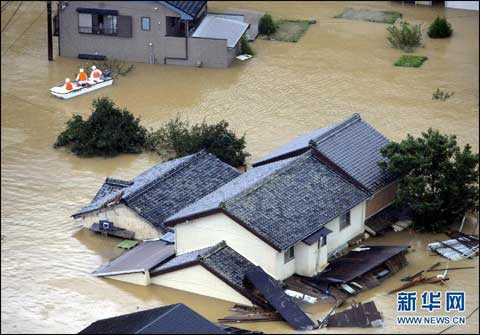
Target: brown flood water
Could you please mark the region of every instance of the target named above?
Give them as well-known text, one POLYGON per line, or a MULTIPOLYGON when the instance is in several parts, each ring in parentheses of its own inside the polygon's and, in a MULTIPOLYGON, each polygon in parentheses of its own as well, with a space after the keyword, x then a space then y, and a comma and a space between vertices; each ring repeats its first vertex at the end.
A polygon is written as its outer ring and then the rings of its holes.
MULTIPOLYGON (((252 161, 301 134, 341 120, 356 112, 391 139, 400 140, 409 132, 416 135, 430 126, 457 135, 461 144, 471 143, 478 152, 479 128, 479 16, 478 12, 393 5, 389 2, 315 3, 230 2, 209 4, 210 11, 219 11, 229 7, 267 10, 277 17, 316 19, 316 23, 297 44, 258 40, 253 45, 258 55, 250 61, 234 64, 230 69, 211 69, 139 64, 129 76, 118 80, 112 87, 67 101, 61 101, 49 96, 48 89, 76 72, 79 60, 58 58, 52 63, 47 62, 45 2, 24 2, 16 16, 1 35, 1 187, 1 306, 2 332, 77 332, 98 319, 182 301, 211 320, 227 315, 230 303, 157 286, 143 287, 90 277, 89 272, 121 253, 115 246, 117 240, 105 239, 74 226, 69 215, 88 201, 106 176, 130 178, 159 161, 155 154, 125 155, 112 159, 81 159, 63 151, 53 149, 52 144, 72 113, 89 114, 92 98, 108 94, 119 105, 142 117, 143 124, 154 128, 178 114, 194 122, 228 120, 237 133, 246 133, 252 161), (385 24, 332 19, 345 7, 400 10, 408 20, 423 23, 424 28, 437 14, 446 15, 456 31, 450 40, 426 40, 426 47, 418 49, 417 53, 430 58, 420 69, 397 68, 391 65, 403 53, 389 47, 385 38, 385 24), (432 101, 431 94, 438 87, 455 92, 454 96, 445 102, 432 101)), ((395 298, 384 294, 401 283, 398 279, 442 259, 426 252, 427 242, 446 237, 401 232, 367 242, 378 244, 411 244, 413 251, 407 256, 411 265, 378 287, 355 298, 358 302, 373 298, 385 316, 385 327, 367 332, 438 333, 444 326, 416 327, 396 327, 395 298)), ((475 264, 476 269, 452 271, 446 287, 428 286, 417 289, 465 290, 467 294, 467 314, 478 306, 478 259, 455 263, 455 267, 475 264)), ((243 324, 242 327, 270 332, 293 332, 284 322, 243 324)), ((478 312, 467 320, 467 326, 451 328, 449 332, 478 332, 478 312)), ((306 308, 319 320, 331 306, 320 304, 306 308)), ((19 3, 11 2, 2 13, 2 29, 19 3)), ((364 332, 360 329, 322 330, 315 332, 364 332)))

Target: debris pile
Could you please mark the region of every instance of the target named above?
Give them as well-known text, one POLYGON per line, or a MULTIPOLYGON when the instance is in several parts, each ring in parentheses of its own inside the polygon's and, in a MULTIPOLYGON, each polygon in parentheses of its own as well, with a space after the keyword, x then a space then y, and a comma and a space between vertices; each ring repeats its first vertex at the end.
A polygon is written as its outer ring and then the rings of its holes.
POLYGON ((383 327, 383 318, 381 314, 378 310, 374 302, 370 301, 363 304, 361 303, 357 304, 353 303, 351 308, 341 312, 339 312, 329 316, 322 324, 328 327, 360 327, 364 328, 369 327, 373 327, 378 328, 383 327))

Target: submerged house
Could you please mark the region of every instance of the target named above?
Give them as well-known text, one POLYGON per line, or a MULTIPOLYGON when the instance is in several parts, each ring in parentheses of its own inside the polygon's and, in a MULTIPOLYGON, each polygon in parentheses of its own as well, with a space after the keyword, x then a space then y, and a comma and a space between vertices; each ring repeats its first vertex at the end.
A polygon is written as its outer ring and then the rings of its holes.
POLYGON ((60 1, 58 6, 57 31, 59 38, 59 56, 78 57, 111 58, 135 62, 227 68, 240 52, 240 40, 250 26, 235 16, 231 18, 226 14, 221 17, 208 13, 207 1, 60 1))
POLYGON ((144 172, 131 180, 123 180, 107 178, 90 203, 71 216, 88 228, 102 220, 113 223, 114 227, 122 228, 135 233, 135 239, 151 239, 158 238, 169 230, 164 225, 164 220, 178 211, 200 199, 241 174, 239 171, 205 151, 201 151, 195 154, 159 164, 144 172))
MULTIPOLYGON (((377 163, 381 158, 380 149, 389 141, 355 114, 351 118, 339 124, 316 132, 296 142, 256 163, 255 167, 225 183, 200 199, 180 209, 163 221, 164 228, 173 230, 175 234, 174 252, 170 249, 171 256, 149 265, 149 269, 129 277, 111 276, 107 272, 100 275, 144 285, 157 284, 247 305, 260 304, 246 287, 244 281, 245 273, 258 265, 275 280, 283 280, 295 274, 312 277, 323 271, 338 252, 346 248, 351 241, 363 236, 365 229, 365 220, 373 200, 394 182, 394 178, 378 169, 377 163)), ((385 206, 391 202, 384 199, 385 206)), ((122 256, 127 258, 130 251, 122 256)))

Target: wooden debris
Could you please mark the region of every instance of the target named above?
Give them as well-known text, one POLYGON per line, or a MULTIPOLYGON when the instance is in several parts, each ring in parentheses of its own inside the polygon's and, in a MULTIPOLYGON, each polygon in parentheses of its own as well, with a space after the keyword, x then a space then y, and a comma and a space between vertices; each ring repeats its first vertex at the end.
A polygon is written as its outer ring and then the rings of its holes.
POLYGON ((419 277, 421 275, 425 272, 429 272, 441 264, 439 261, 428 268, 420 271, 416 273, 413 275, 402 278, 401 281, 411 281, 415 278, 419 277))
POLYGON ((406 289, 422 284, 428 284, 439 283, 444 284, 445 280, 446 282, 450 278, 439 275, 438 276, 426 277, 420 276, 415 278, 410 282, 403 285, 395 289, 388 292, 388 294, 390 294, 405 290, 406 289))
POLYGON ((336 313, 328 317, 326 321, 327 327, 363 327, 361 328, 370 327, 383 327, 383 319, 380 312, 378 311, 374 302, 370 301, 371 302, 364 303, 352 304, 352 308, 346 310, 341 312, 336 313))
POLYGON ((246 314, 227 316, 218 320, 218 322, 223 323, 230 323, 253 322, 264 322, 279 321, 283 320, 280 314, 276 312, 260 312, 256 313, 246 314))
POLYGON ((427 272, 444 271, 456 270, 465 269, 471 269, 476 268, 472 266, 468 266, 466 267, 461 267, 445 268, 435 269, 431 270, 427 270, 427 272))
POLYGON ((135 234, 135 233, 122 228, 114 227, 112 227, 108 229, 101 229, 101 228, 99 223, 94 223, 89 229, 95 232, 104 234, 108 236, 109 235, 122 238, 125 239, 133 239, 135 234))

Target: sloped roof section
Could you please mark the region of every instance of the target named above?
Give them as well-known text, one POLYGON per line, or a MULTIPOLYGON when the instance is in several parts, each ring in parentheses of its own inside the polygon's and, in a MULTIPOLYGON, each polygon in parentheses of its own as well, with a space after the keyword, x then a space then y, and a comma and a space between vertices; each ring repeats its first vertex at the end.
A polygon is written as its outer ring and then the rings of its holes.
POLYGON ((183 13, 187 14, 193 18, 196 18, 205 5, 206 5, 207 1, 161 1, 161 3, 164 3, 169 5, 182 12, 183 13))
POLYGON ((261 159, 252 165, 258 166, 301 154, 311 145, 323 156, 372 192, 375 192, 394 180, 395 176, 383 170, 378 166, 378 162, 384 159, 381 153, 381 149, 390 142, 388 139, 362 119, 359 114, 355 113, 348 119, 336 125, 322 128, 299 137, 261 159))
POLYGON ((175 255, 175 249, 173 245, 161 240, 156 240, 154 241, 145 241, 132 249, 121 255, 109 263, 102 266, 93 272, 93 276, 106 276, 131 273, 148 271, 160 263, 175 255))
POLYGON ((389 143, 389 140, 379 132, 361 119, 360 114, 354 114, 353 116, 338 126, 330 130, 319 137, 313 139, 313 144, 318 151, 371 191, 375 192, 387 184, 394 180, 394 175, 384 171, 379 167, 378 162, 384 160, 380 150, 389 143))
POLYGON ((126 181, 118 179, 107 177, 104 183, 98 191, 91 203, 92 204, 103 198, 108 195, 114 192, 125 188, 133 184, 133 182, 131 181, 126 181))
POLYGON ((220 208, 221 203, 246 190, 262 180, 282 167, 290 163, 291 159, 281 161, 251 169, 237 177, 211 193, 194 203, 186 207, 167 219, 165 222, 168 226, 168 222, 177 222, 182 219, 191 217, 197 214, 204 213, 220 208))
POLYGON ((345 213, 368 198, 369 194, 356 186, 320 161, 310 151, 295 159, 285 166, 266 178, 260 183, 251 188, 224 202, 222 206, 225 211, 235 218, 241 224, 278 250, 285 250, 299 241, 306 238, 320 229, 326 224, 337 217, 345 213))
POLYGON ((163 264, 151 270, 149 275, 154 276, 195 265, 201 265, 211 272, 231 287, 243 294, 247 294, 248 290, 244 283, 245 272, 255 266, 254 264, 231 248, 223 241, 216 245, 198 250, 179 255, 163 264))
POLYGON ((224 17, 217 15, 213 15, 207 14, 195 31, 191 37, 205 38, 222 39, 227 39, 227 47, 232 48, 236 46, 240 39, 245 33, 249 27, 249 24, 244 22, 233 19, 228 19, 224 17))
POLYGON ((82 330, 79 334, 225 334, 226 332, 221 328, 186 306, 182 304, 176 304, 118 316, 97 321, 93 323, 88 327, 82 330))
POLYGON ((240 175, 240 172, 205 151, 201 151, 195 154, 167 162, 159 164, 141 174, 133 179, 133 184, 105 195, 99 198, 73 215, 75 217, 100 209, 110 202, 117 198, 153 225, 166 232, 163 222, 166 218, 220 187, 240 175))

